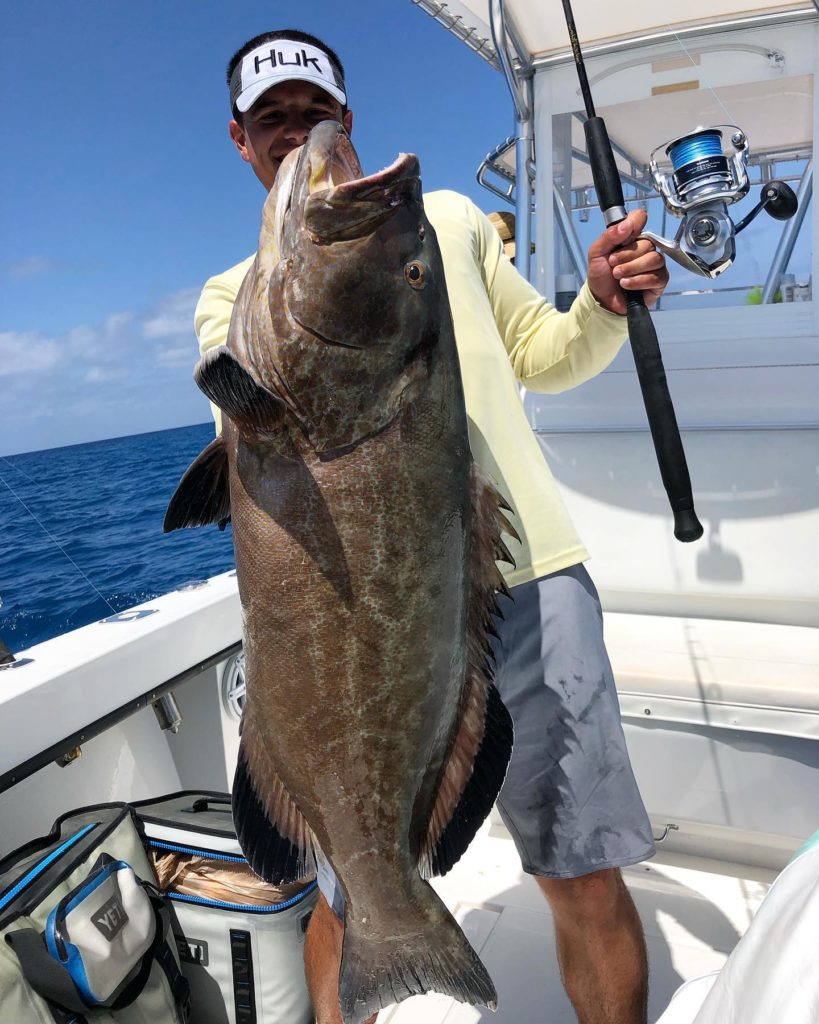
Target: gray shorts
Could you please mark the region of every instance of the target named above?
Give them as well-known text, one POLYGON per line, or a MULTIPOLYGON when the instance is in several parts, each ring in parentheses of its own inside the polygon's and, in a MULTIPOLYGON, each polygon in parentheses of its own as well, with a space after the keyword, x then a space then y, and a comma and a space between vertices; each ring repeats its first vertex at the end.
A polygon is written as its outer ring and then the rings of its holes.
MULTIPOLYGON (((603 640, 602 612, 596 589, 583 565, 576 565, 513 588, 514 601, 500 598, 505 619, 496 623, 499 635, 494 644, 497 666, 495 682, 514 722, 515 740, 508 772, 496 805, 514 841, 526 872, 553 878, 576 877, 602 869, 633 864, 652 856, 655 850, 651 827, 629 763, 613 675, 603 640)), ((343 916, 344 899, 329 863, 318 857, 318 883, 323 894, 338 915, 343 916)))

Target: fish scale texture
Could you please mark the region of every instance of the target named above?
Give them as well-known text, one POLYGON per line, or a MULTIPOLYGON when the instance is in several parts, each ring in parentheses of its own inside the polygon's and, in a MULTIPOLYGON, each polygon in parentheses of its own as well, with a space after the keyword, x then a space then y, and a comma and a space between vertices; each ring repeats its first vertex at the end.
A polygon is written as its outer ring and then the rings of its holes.
POLYGON ((472 1003, 494 1003, 493 983, 459 928, 421 873, 448 870, 466 847, 495 800, 511 750, 511 721, 492 686, 488 636, 496 591, 505 589, 495 559, 508 556, 500 534, 512 528, 499 509, 504 501, 472 464, 460 374, 440 252, 422 207, 416 158, 406 157, 376 179, 321 190, 352 164, 353 149, 333 127, 318 126, 302 150, 287 157, 265 206, 258 254, 237 299, 227 344, 229 358, 210 397, 225 411, 223 435, 245 644, 247 696, 234 798, 238 835, 253 869, 279 884, 305 870, 317 843, 338 876, 346 898, 345 939, 340 982, 346 1024, 365 1019, 375 1008, 432 989, 472 1003), (274 399, 254 406, 255 388, 274 399))

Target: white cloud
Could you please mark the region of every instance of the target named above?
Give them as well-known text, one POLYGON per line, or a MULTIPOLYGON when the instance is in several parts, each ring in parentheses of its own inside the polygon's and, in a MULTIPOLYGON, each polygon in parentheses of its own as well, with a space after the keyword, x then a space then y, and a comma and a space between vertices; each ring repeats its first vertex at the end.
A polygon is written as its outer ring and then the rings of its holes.
POLYGON ((130 327, 135 319, 134 313, 126 311, 109 315, 100 325, 79 325, 68 332, 66 336, 71 352, 82 359, 109 361, 117 357, 117 350, 128 346, 131 340, 130 327))
POLYGON ((185 366, 192 368, 198 357, 195 345, 191 344, 169 347, 157 350, 156 359, 159 364, 167 367, 174 368, 185 366))
POLYGON ((127 326, 134 320, 134 314, 131 312, 123 312, 110 315, 106 319, 103 324, 103 331, 106 337, 115 337, 127 326))
POLYGON ((143 333, 146 338, 165 338, 184 337, 193 338, 193 316, 200 289, 185 289, 167 296, 158 303, 155 312, 143 322, 143 333))
MULTIPOLYGON (((207 416, 206 404, 191 378, 198 353, 192 318, 198 291, 186 290, 171 293, 143 310, 115 312, 96 322, 81 323, 56 335, 34 330, 0 332, 0 381, 13 379, 14 387, 4 386, 5 419, 18 422, 28 438, 27 447, 66 443, 89 436, 110 436, 137 428, 142 418, 146 429, 172 422, 190 422, 207 416)), ((8 437, 0 430, 0 446, 8 447, 8 437)))
POLYGON ((78 325, 67 332, 66 339, 70 350, 72 354, 82 357, 92 356, 96 350, 98 342, 98 332, 90 326, 84 325, 78 325))
POLYGON ((20 373, 37 373, 49 370, 57 363, 60 357, 60 349, 55 341, 36 332, 0 332, 0 376, 7 376, 20 373))
POLYGON ((97 365, 89 367, 83 379, 89 383, 101 383, 124 378, 127 372, 123 369, 110 369, 97 365))
POLYGON ((47 274, 58 268, 56 262, 49 257, 34 255, 19 260, 6 263, 4 269, 8 277, 19 280, 47 274))

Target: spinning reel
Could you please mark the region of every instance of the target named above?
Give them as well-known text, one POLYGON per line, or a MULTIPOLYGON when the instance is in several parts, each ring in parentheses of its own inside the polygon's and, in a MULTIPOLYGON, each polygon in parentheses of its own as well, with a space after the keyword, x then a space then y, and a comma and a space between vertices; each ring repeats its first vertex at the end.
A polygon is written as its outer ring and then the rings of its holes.
POLYGON ((785 182, 774 180, 762 186, 760 202, 735 226, 726 208, 746 196, 751 186, 747 171, 749 153, 747 136, 734 125, 720 125, 708 129, 698 128, 688 134, 661 145, 652 151, 649 166, 655 186, 669 212, 683 220, 673 240, 667 240, 650 231, 644 231, 642 236, 650 240, 668 257, 695 274, 714 279, 730 266, 736 255, 735 238, 763 209, 776 220, 788 220, 797 210, 797 196, 785 182), (671 173, 663 173, 655 156, 662 149, 671 163, 671 173), (730 133, 730 142, 733 152, 724 152, 723 129, 730 133))

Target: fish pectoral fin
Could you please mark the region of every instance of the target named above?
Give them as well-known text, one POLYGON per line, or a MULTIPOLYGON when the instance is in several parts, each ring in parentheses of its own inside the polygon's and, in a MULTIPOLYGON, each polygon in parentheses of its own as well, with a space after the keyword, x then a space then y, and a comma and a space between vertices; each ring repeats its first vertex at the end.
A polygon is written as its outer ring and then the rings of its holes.
POLYGON ((276 773, 246 711, 242 723, 242 737, 232 793, 232 803, 234 823, 242 852, 254 873, 269 883, 279 885, 299 880, 315 871, 315 844, 312 831, 276 773))
POLYGON ((182 477, 171 499, 166 512, 163 527, 165 533, 181 528, 203 526, 216 522, 222 531, 231 516, 227 452, 223 438, 219 436, 200 453, 182 477))
POLYGON ((222 346, 206 352, 194 369, 194 379, 200 390, 234 422, 244 439, 251 442, 283 436, 286 430, 285 417, 286 406, 280 398, 257 382, 232 353, 222 346))

